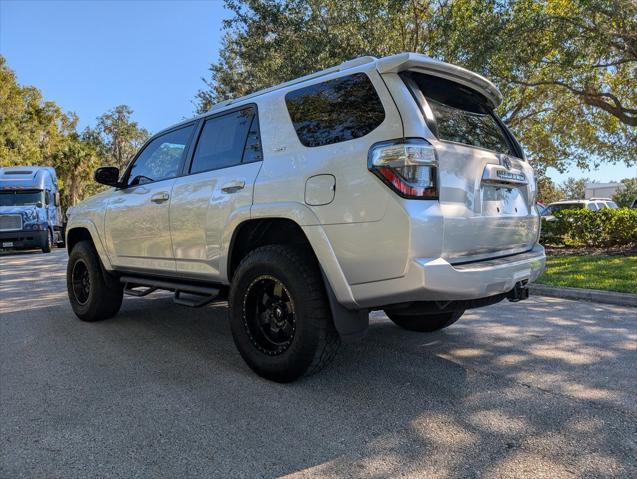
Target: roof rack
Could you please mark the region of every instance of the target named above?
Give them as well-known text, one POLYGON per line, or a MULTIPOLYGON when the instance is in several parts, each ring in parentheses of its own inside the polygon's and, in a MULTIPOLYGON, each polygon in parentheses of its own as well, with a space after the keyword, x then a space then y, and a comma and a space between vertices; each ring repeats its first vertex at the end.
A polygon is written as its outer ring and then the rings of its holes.
POLYGON ((211 107, 207 112, 212 112, 222 108, 226 107, 235 103, 259 96, 267 93, 312 79, 327 75, 333 73, 345 70, 369 63, 375 62, 378 58, 371 56, 365 56, 344 62, 336 66, 301 77, 267 88, 266 88, 238 98, 224 101, 216 104, 211 107))

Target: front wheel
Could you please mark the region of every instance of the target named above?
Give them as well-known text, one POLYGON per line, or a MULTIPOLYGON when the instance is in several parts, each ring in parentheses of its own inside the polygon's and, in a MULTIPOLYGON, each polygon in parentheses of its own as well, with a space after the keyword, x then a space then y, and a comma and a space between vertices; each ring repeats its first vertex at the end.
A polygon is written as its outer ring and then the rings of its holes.
POLYGON ((42 247, 42 252, 45 253, 50 253, 52 248, 53 241, 53 237, 51 229, 47 229, 47 234, 45 242, 43 246, 42 247))
POLYGON ((67 268, 67 287, 69 299, 74 312, 79 319, 91 322, 106 319, 115 315, 120 309, 123 298, 123 286, 117 279, 103 269, 97 253, 91 241, 82 241, 74 246, 69 256, 67 268))
POLYGON ((340 343, 339 337, 334 327, 321 275, 315 260, 309 252, 283 245, 269 245, 255 249, 243 259, 234 275, 229 299, 233 339, 241 355, 251 369, 264 378, 279 382, 290 382, 302 376, 314 373, 326 366, 334 357, 340 343))
POLYGON ((406 330, 418 332, 432 332, 446 328, 457 321, 465 311, 459 311, 428 315, 424 314, 418 315, 402 315, 386 311, 387 316, 396 324, 406 330))

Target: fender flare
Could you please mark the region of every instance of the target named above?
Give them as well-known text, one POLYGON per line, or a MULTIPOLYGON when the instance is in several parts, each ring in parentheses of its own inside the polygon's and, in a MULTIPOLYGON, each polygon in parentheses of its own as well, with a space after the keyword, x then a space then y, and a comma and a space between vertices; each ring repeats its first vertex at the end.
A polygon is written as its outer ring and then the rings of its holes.
POLYGON ((113 268, 104 246, 98 233, 98 231, 94 223, 89 220, 80 220, 67 224, 65 235, 65 242, 67 246, 70 244, 68 240, 69 236, 73 230, 80 229, 85 229, 88 231, 100 259, 104 267, 108 271, 112 271, 113 268))
POLYGON ((357 304, 330 242, 314 212, 304 204, 296 202, 260 204, 253 205, 251 211, 251 219, 266 218, 284 218, 293 221, 300 226, 320 264, 322 276, 335 328, 343 341, 347 342, 359 340, 365 335, 369 324, 369 310, 360 308, 357 304))

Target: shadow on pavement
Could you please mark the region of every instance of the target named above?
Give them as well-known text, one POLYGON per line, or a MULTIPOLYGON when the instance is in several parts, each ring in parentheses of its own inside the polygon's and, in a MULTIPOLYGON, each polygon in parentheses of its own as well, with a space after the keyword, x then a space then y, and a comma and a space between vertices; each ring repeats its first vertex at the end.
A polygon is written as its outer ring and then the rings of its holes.
POLYGON ((516 305, 505 303, 469 312, 457 325, 437 333, 421 335, 400 330, 379 313, 374 313, 368 335, 363 342, 343 346, 334 364, 321 373, 293 384, 280 385, 257 378, 245 365, 233 345, 224 305, 195 310, 174 305, 166 295, 126 299, 119 316, 97 324, 77 321, 65 300, 64 274, 59 270, 64 258, 57 256, 58 266, 32 258, 18 272, 2 270, 0 337, 0 383, 1 421, 0 476, 13 477, 317 477, 635 477, 635 354, 637 335, 632 309, 540 298, 516 305), (26 297, 31 275, 38 279, 26 297))

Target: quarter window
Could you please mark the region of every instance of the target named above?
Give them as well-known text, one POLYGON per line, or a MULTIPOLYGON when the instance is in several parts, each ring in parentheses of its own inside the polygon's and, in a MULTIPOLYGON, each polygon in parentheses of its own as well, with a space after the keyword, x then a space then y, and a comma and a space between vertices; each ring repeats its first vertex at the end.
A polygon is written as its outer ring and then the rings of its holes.
POLYGON ((251 107, 206 120, 199 138, 191 166, 190 173, 196 173, 238 165, 243 162, 250 162, 262 160, 261 145, 259 135, 258 121, 255 108, 251 107))
POLYGON ((190 136, 193 130, 193 124, 164 134, 157 137, 150 142, 136 159, 129 172, 128 177, 128 185, 138 185, 173 178, 179 174, 190 136))
POLYGON ((301 143, 305 146, 314 147, 337 143, 362 137, 374 130, 384 121, 385 113, 381 101, 369 78, 362 72, 313 85, 290 92, 284 97, 294 127, 301 143))

